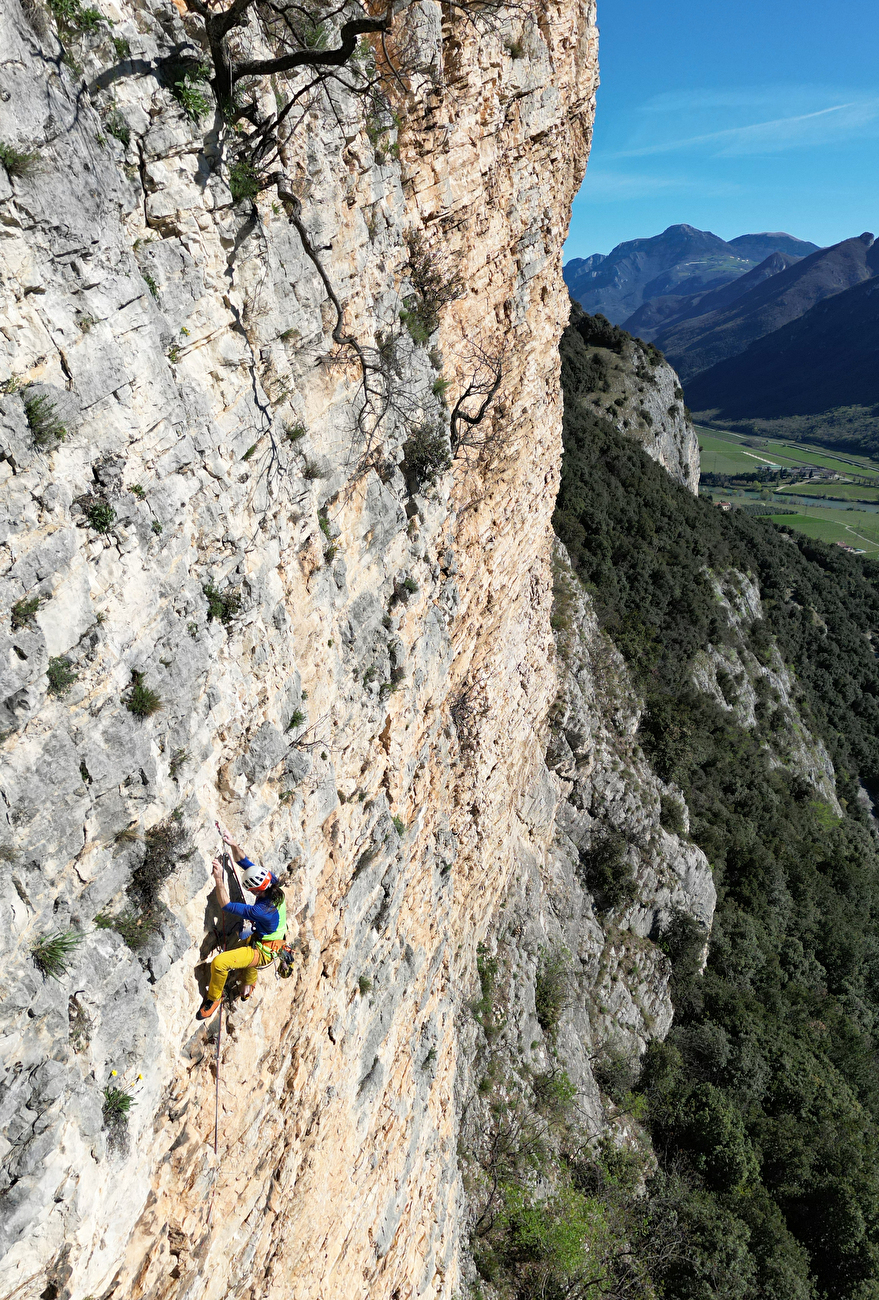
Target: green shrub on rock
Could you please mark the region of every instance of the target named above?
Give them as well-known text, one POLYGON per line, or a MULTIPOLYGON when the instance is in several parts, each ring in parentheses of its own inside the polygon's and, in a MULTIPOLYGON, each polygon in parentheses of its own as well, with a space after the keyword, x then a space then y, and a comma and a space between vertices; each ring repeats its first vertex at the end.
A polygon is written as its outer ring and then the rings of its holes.
POLYGON ((570 955, 565 948, 551 951, 544 951, 541 955, 535 982, 535 1008, 538 1021, 545 1034, 553 1040, 556 1036, 563 1012, 570 998, 570 955))
POLYGON ((47 670, 49 693, 58 697, 63 697, 77 679, 77 674, 72 671, 70 660, 63 655, 50 658, 47 670))
POLYGON ((402 448, 404 456, 403 469, 414 490, 418 490, 431 485, 452 466, 448 435, 442 426, 426 422, 417 426, 411 431, 402 448))
POLYGON ((57 407, 46 394, 26 395, 24 399, 25 414, 36 445, 42 448, 48 446, 54 441, 63 441, 67 435, 67 430, 57 413, 57 407))
POLYGON ((202 590, 208 602, 208 621, 216 620, 228 626, 240 611, 242 603, 242 598, 239 590, 230 588, 221 591, 212 583, 203 584, 202 590))
POLYGON ((123 697, 123 701, 128 711, 138 717, 144 718, 149 717, 161 710, 164 706, 160 696, 151 688, 145 685, 144 674, 132 669, 132 679, 127 695, 123 697))
POLYGON ((637 884, 633 870, 627 859, 629 845, 625 837, 616 829, 608 828, 596 834, 590 847, 580 851, 578 873, 584 885, 593 896, 598 912, 624 907, 637 897, 637 884))
POLYGON ((261 188, 259 173, 252 163, 246 160, 238 160, 229 168, 228 182, 233 201, 252 200, 256 198, 261 188))
POLYGON ((105 500, 93 497, 85 507, 85 514, 89 524, 97 532, 103 534, 109 533, 116 518, 115 509, 105 500))

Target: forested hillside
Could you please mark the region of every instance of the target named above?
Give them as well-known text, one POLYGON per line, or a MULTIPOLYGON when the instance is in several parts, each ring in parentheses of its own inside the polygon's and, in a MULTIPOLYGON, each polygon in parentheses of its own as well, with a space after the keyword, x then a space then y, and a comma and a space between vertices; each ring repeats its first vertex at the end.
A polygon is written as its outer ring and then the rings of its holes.
POLYGON ((652 1284, 670 1299, 873 1300, 879 1295, 879 1086, 876 1070, 879 1039, 879 856, 868 794, 879 792, 879 680, 873 642, 879 623, 879 565, 740 513, 726 514, 686 491, 594 410, 588 349, 573 325, 562 342, 566 450, 554 524, 608 631, 623 652, 645 701, 639 739, 661 777, 680 786, 690 807, 690 834, 712 862, 719 897, 706 968, 700 972, 701 937, 692 924, 679 917, 657 937, 673 963, 676 1015, 670 1035, 647 1054, 640 1086, 658 1165, 644 1207, 652 1284), (767 687, 761 666, 792 673, 795 714, 825 743, 836 767, 836 805, 792 761, 802 730, 788 705, 767 687), (763 618, 735 619, 728 613, 746 587, 751 579, 760 590, 763 618), (717 695, 696 687, 700 666, 710 658, 731 670, 716 669, 717 695))

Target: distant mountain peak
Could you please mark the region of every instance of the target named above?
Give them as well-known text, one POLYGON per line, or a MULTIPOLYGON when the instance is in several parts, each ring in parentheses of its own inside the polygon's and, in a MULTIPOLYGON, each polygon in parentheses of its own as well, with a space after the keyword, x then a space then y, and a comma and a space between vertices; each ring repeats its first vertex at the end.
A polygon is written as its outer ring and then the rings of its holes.
POLYGON ((687 222, 669 225, 660 235, 621 242, 607 255, 572 260, 564 266, 564 276, 571 294, 590 314, 601 313, 617 325, 624 322, 645 303, 655 298, 698 295, 717 289, 761 264, 774 252, 793 258, 801 258, 817 250, 817 246, 782 232, 744 235, 727 242, 712 232, 701 230, 687 222))

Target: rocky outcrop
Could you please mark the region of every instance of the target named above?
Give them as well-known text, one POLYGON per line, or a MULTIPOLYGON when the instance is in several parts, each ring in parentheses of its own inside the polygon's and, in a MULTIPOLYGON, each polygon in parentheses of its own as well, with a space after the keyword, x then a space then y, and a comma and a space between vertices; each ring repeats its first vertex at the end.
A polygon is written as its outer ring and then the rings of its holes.
POLYGON ((596 77, 594 10, 563 1, 489 22, 422 3, 401 18, 413 74, 380 122, 345 89, 316 93, 282 144, 279 183, 251 200, 229 190, 231 139, 212 103, 201 113, 173 60, 200 56, 197 23, 157 0, 107 4, 113 26, 84 20, 59 39, 38 4, 13 2, 0 17, 5 63, 0 137, 26 159, 0 175, 3 282, 0 590, 3 600, 3 1067, 0 1292, 18 1297, 440 1297, 456 1291, 461 1223, 453 1079, 459 1066, 455 1013, 472 986, 475 948, 520 862, 543 860, 555 823, 543 751, 556 679, 550 627, 550 519, 560 456, 557 340, 568 310, 559 261, 571 203, 586 162, 596 77), (216 816, 285 881, 298 966, 286 983, 264 974, 256 1000, 230 1008, 221 1045, 192 1019, 219 924, 207 885, 216 816), (501 360, 501 382, 480 432, 433 484, 414 481, 403 444, 424 426, 448 431, 456 402, 501 360), (356 363, 333 343, 337 308, 401 394, 378 443, 364 446, 356 363), (426 341, 399 324, 412 290, 412 247, 424 247, 462 288, 426 341), (63 934, 69 946, 53 979, 34 966, 34 947, 63 934))
POLYGON ((698 494, 700 467, 698 439, 686 407, 677 374, 653 345, 633 337, 601 316, 584 313, 577 302, 572 302, 570 318, 570 373, 566 382, 569 398, 578 398, 589 404, 593 415, 605 418, 626 438, 640 442, 647 454, 694 494, 698 494))
POLYGON ((765 632, 763 604, 755 578, 732 569, 721 576, 710 574, 715 601, 729 631, 724 645, 711 645, 697 656, 694 666, 694 684, 746 729, 754 729, 762 722, 768 723, 771 739, 766 745, 773 766, 784 767, 809 785, 837 816, 843 814, 837 798, 834 767, 823 741, 812 733, 800 711, 802 692, 779 650, 765 632), (749 640, 756 629, 764 629, 759 658, 749 640))

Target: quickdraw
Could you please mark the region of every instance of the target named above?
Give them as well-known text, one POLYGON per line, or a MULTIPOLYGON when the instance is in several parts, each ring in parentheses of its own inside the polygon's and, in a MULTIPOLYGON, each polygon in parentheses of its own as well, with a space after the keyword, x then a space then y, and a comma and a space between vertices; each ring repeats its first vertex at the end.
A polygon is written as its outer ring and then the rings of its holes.
POLYGON ((294 952, 291 945, 284 943, 276 955, 277 959, 276 972, 277 977, 283 979, 288 979, 294 974, 294 952))

